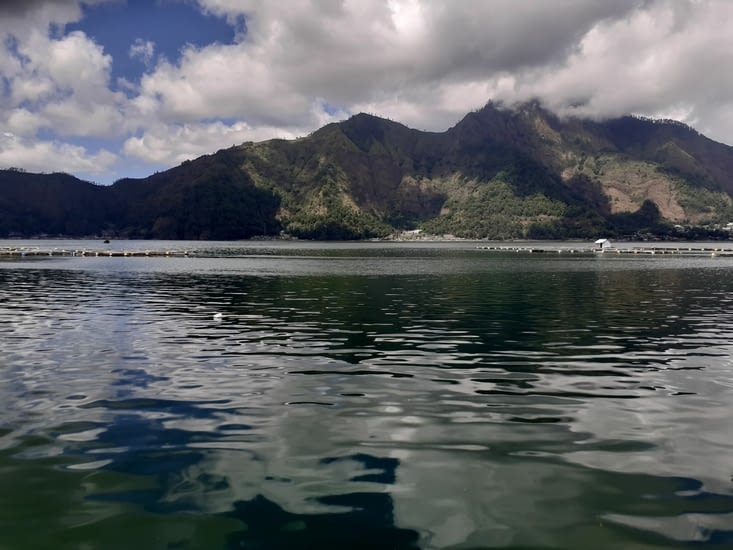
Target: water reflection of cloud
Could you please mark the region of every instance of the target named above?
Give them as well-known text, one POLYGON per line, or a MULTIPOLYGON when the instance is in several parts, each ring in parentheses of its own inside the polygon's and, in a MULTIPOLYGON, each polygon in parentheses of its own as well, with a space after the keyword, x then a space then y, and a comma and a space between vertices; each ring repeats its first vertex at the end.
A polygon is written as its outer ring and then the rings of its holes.
POLYGON ((250 272, 226 276, 177 272, 44 271, 7 275, 19 288, 0 287, 8 299, 0 304, 0 325, 10 366, 1 371, 0 395, 15 409, 3 417, 21 431, 43 433, 53 443, 40 454, 67 454, 71 466, 155 481, 141 492, 94 487, 96 498, 122 502, 131 497, 156 514, 213 514, 251 523, 251 515, 270 511, 279 518, 272 532, 347 517, 359 503, 387 516, 381 527, 418 531, 423 548, 469 545, 579 546, 601 533, 620 544, 632 519, 665 514, 670 501, 683 510, 704 511, 717 530, 729 508, 729 400, 731 388, 729 289, 725 280, 689 271, 640 272, 591 270, 563 273, 558 264, 548 274, 534 266, 526 273, 494 265, 470 276, 452 273, 414 277, 358 277, 345 274, 253 277, 250 272), (25 306, 36 308, 30 317, 6 321, 25 306), (614 525, 598 530, 604 516, 614 525))

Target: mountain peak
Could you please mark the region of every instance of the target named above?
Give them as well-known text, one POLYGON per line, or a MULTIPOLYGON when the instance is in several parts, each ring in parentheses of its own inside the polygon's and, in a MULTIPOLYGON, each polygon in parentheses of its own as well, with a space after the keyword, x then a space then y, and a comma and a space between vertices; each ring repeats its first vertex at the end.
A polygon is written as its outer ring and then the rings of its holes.
POLYGON ((109 188, 93 188, 76 181, 64 181, 57 175, 29 175, 23 178, 13 171, 0 172, 0 235, 54 233, 77 236, 96 233, 130 237, 224 239, 285 233, 306 238, 359 238, 384 235, 397 228, 422 228, 429 232, 479 238, 584 237, 598 233, 627 237, 640 230, 663 232, 674 223, 710 223, 733 220, 733 148, 711 141, 682 124, 628 116, 603 122, 557 116, 536 100, 510 106, 490 101, 445 132, 423 132, 363 111, 296 140, 269 140, 208 155, 142 180, 122 180, 109 188))

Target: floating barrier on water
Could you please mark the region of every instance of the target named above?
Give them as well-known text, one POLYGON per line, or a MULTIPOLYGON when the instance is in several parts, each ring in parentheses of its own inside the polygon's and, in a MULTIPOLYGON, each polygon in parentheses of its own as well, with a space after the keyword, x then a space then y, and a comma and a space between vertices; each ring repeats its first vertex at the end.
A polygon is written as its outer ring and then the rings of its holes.
POLYGON ((75 249, 27 247, 22 247, 14 248, 6 247, 0 249, 0 257, 10 258, 17 257, 25 258, 42 257, 187 257, 191 254, 187 251, 175 250, 123 250, 75 249))
POLYGON ((547 253, 552 252, 563 254, 608 255, 618 254, 669 255, 705 256, 718 257, 733 256, 733 248, 692 246, 684 247, 662 247, 646 246, 612 247, 601 248, 585 247, 572 248, 566 247, 532 246, 489 245, 476 247, 482 250, 505 252, 526 253, 547 253))
MULTIPOLYGON (((534 254, 550 253, 594 256, 636 254, 647 255, 674 255, 724 257, 733 257, 733 247, 687 246, 674 247, 640 246, 596 248, 589 246, 564 246, 552 245, 548 243, 547 245, 522 246, 518 245, 479 245, 476 249, 489 251, 534 254)), ((121 250, 99 249, 76 249, 32 247, 0 247, 0 259, 47 257, 108 257, 112 258, 127 257, 231 257, 231 254, 208 251, 170 250, 121 250)))

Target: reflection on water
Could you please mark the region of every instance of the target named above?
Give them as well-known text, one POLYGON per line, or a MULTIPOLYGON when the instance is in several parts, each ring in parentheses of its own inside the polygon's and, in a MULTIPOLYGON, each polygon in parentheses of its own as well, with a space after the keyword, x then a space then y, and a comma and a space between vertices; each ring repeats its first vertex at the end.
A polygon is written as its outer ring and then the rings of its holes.
POLYGON ((0 548, 495 548, 666 548, 689 544, 733 547, 733 429, 729 418, 733 392, 733 263, 723 258, 545 258, 430 247, 394 249, 382 254, 365 245, 296 249, 289 243, 287 252, 222 258, 131 259, 86 258, 0 263, 0 404, 0 548))

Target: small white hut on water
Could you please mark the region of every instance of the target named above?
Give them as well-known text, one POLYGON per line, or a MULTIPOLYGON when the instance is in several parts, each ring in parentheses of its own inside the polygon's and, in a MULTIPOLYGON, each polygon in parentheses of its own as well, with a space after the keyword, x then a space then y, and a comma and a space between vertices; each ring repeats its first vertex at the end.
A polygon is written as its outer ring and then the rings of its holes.
POLYGON ((595 244, 597 249, 602 250, 609 248, 613 245, 612 244, 610 240, 605 238, 600 238, 596 240, 594 244, 595 244))

